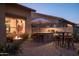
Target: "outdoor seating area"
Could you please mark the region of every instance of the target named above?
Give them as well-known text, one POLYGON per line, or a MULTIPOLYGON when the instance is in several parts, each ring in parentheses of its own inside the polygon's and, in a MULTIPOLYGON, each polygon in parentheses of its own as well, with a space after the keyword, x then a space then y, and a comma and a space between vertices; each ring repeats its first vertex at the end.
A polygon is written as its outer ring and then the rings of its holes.
POLYGON ((72 33, 66 32, 58 32, 58 34, 57 32, 55 36, 54 33, 50 33, 51 35, 51 37, 48 33, 37 33, 33 34, 32 37, 33 41, 38 42, 44 42, 42 43, 47 42, 54 42, 55 45, 58 46, 69 48, 74 48, 74 36, 73 38, 72 33), (49 35, 47 36, 46 34, 47 34, 49 35))
POLYGON ((74 39, 73 35, 69 35, 67 34, 71 34, 72 33, 61 32, 62 35, 59 34, 59 35, 55 37, 55 41, 56 43, 55 44, 62 47, 70 48, 74 48, 74 39), (67 35, 65 35, 66 33, 67 35))
POLYGON ((32 33, 32 38, 34 41, 41 42, 49 42, 53 41, 53 34, 51 33, 34 33, 33 35, 32 33))

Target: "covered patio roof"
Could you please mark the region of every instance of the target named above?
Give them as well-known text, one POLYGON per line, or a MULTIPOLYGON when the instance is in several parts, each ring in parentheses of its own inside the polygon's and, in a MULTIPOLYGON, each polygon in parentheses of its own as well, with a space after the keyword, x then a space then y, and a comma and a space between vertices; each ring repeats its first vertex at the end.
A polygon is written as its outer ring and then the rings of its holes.
POLYGON ((68 23, 74 25, 76 24, 68 20, 62 19, 60 20, 58 20, 64 23, 68 23))

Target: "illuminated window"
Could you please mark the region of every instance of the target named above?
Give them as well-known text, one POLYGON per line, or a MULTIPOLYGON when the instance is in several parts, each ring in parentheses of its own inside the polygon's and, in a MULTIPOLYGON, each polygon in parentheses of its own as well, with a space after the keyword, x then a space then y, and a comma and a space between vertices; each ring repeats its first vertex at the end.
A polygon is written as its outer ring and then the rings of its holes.
POLYGON ((72 25, 71 24, 67 24, 67 27, 72 27, 72 25))
POLYGON ((21 34, 25 33, 25 20, 23 19, 10 17, 7 17, 5 18, 6 30, 7 35, 9 33, 13 34, 17 34, 17 33, 21 34))
POLYGON ((8 17, 7 16, 5 20, 6 24, 6 31, 7 33, 11 33, 15 31, 16 31, 16 19, 14 18, 8 17))
POLYGON ((10 31, 10 25, 8 23, 6 26, 6 32, 9 33, 10 31))

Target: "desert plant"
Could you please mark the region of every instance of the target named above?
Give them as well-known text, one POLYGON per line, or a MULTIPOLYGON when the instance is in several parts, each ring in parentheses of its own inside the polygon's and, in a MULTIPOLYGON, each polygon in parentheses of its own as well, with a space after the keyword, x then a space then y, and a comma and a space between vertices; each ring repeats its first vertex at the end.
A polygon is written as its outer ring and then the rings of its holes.
POLYGON ((6 53, 6 45, 0 43, 0 54, 1 56, 6 55, 8 55, 8 53, 6 53))
POLYGON ((5 51, 5 46, 2 44, 0 44, 0 53, 5 51))
POLYGON ((16 55, 18 50, 19 50, 19 45, 17 44, 10 44, 12 45, 8 45, 6 48, 6 52, 10 55, 16 55))

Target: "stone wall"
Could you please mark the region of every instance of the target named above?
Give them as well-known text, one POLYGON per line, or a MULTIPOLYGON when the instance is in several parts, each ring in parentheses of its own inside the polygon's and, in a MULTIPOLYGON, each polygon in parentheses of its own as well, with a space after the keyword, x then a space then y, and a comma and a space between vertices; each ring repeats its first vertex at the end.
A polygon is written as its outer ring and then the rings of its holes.
POLYGON ((4 8, 4 4, 0 4, 0 43, 4 44, 2 43, 5 42, 6 42, 6 34, 5 21, 5 15, 4 10, 5 12, 4 8))

